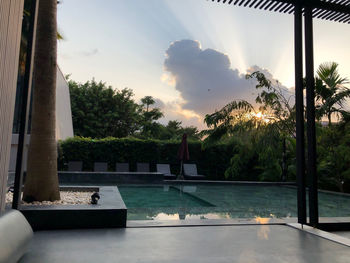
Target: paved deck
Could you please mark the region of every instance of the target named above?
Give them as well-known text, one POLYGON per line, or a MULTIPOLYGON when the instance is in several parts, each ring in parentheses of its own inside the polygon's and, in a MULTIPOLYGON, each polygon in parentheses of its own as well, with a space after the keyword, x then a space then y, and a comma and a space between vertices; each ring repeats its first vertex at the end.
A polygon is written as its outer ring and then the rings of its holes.
POLYGON ((243 225, 237 226, 159 227, 115 229, 87 230, 49 231, 36 232, 30 250, 20 262, 33 263, 47 262, 54 263, 62 262, 66 263, 71 262, 77 263, 102 262, 189 262, 193 263, 220 262, 260 263, 265 262, 310 262, 314 263, 331 262, 349 262, 350 256, 350 248, 334 242, 285 225, 243 225))

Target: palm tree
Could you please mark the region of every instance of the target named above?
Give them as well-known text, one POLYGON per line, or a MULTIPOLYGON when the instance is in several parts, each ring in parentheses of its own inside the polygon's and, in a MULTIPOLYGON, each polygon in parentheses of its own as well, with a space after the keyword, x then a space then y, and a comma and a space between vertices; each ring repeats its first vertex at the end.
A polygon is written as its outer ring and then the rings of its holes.
POLYGON ((28 152, 28 158, 27 173, 23 196, 24 201, 42 201, 47 200, 51 201, 60 199, 57 171, 57 150, 55 129, 56 123, 55 117, 56 87, 57 49, 57 0, 46 0, 39 3, 38 13, 34 67, 34 87, 33 96, 31 137, 28 152))
POLYGON ((331 126, 332 119, 331 118, 334 113, 338 113, 342 114, 345 100, 350 97, 350 89, 344 86, 345 84, 349 83, 347 79, 340 76, 338 72, 338 64, 335 62, 327 62, 321 64, 318 69, 317 72, 315 89, 316 101, 318 104, 316 107, 317 112, 317 116, 319 119, 326 115, 328 119, 329 126, 331 126))

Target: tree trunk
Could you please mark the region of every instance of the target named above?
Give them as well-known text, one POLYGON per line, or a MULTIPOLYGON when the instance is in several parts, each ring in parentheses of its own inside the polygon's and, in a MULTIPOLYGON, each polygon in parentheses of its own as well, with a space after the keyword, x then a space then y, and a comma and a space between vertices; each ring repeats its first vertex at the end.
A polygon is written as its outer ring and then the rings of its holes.
POLYGON ((331 113, 329 113, 328 116, 328 126, 331 126, 332 125, 331 120, 331 113))
POLYGON ((55 129, 56 125, 56 116, 55 112, 56 106, 56 90, 57 44, 57 0, 45 0, 39 2, 37 29, 35 53, 34 66, 34 83, 32 113, 32 120, 30 144, 28 151, 28 156, 27 173, 23 196, 24 201, 42 201, 46 200, 51 201, 60 199, 57 169, 57 156, 56 133, 55 129))

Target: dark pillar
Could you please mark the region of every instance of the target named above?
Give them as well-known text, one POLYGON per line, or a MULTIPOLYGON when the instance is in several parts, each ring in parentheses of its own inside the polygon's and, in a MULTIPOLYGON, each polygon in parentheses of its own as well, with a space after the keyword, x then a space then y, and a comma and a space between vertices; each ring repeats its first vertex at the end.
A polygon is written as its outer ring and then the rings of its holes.
POLYGON ((307 139, 308 147, 307 170, 307 176, 309 184, 309 209, 310 225, 317 226, 318 222, 318 199, 317 184, 316 161, 316 142, 315 119, 315 91, 314 70, 313 47, 313 29, 312 12, 312 8, 308 7, 305 7, 305 51, 306 73, 306 85, 307 107, 307 139))
POLYGON ((23 168, 24 148, 26 144, 26 139, 28 123, 28 119, 30 108, 30 102, 32 82, 34 53, 33 47, 35 46, 35 32, 37 13, 37 9, 39 1, 33 0, 30 12, 31 19, 29 33, 28 38, 26 62, 25 68, 24 85, 22 90, 20 106, 20 119, 19 134, 17 154, 16 161, 15 180, 14 185, 14 192, 12 206, 13 209, 18 209, 20 201, 22 189, 23 168))
POLYGON ((296 99, 295 103, 296 107, 296 150, 297 172, 297 179, 298 193, 297 197, 298 203, 298 223, 302 224, 306 224, 306 203, 305 180, 305 154, 304 145, 305 147, 304 138, 304 113, 303 90, 303 68, 302 25, 302 5, 295 5, 294 18, 294 37, 295 45, 294 43, 295 53, 295 95, 296 99))

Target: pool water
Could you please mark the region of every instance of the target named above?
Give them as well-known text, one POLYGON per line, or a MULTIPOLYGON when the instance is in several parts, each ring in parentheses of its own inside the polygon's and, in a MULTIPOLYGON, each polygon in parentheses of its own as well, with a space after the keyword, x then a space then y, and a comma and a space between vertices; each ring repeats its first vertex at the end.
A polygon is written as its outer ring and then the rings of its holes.
POLYGON ((213 206, 213 205, 193 195, 187 193, 182 192, 179 188, 166 186, 162 187, 152 186, 132 187, 119 187, 119 191, 121 192, 122 196, 127 207, 144 207, 154 208, 169 207, 169 208, 176 207, 198 207, 213 206))
MULTIPOLYGON (((261 217, 266 218, 288 218, 297 216, 297 195, 296 188, 285 186, 247 185, 156 185, 120 185, 118 188, 128 209, 128 220, 196 219, 251 218, 261 217)), ((321 217, 350 217, 350 196, 319 192, 319 212, 321 217)))

